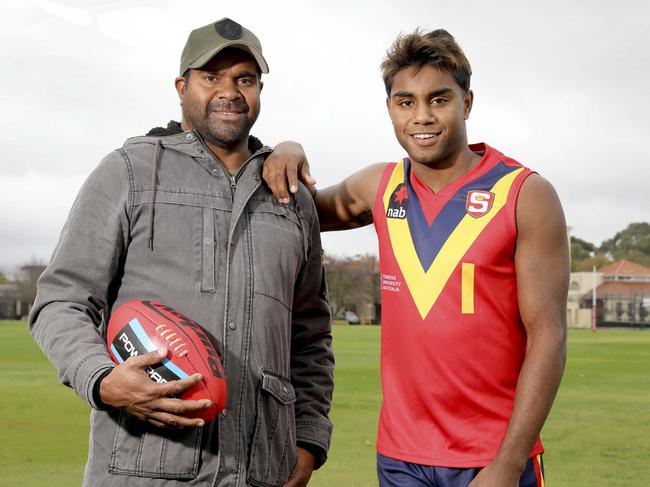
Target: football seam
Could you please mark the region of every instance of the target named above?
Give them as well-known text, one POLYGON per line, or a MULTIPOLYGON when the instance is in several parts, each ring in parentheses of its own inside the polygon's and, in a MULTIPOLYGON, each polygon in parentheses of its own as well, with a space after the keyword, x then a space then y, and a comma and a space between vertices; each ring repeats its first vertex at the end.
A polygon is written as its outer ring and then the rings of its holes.
MULTIPOLYGON (((194 348, 197 349, 196 343, 184 328, 179 324, 169 318, 165 314, 163 316, 166 320, 172 322, 186 337, 189 343, 191 343, 194 348)), ((140 311, 131 307, 132 306, 126 306, 131 310, 140 314, 150 322, 151 324, 156 325, 154 321, 140 311)), ((211 370, 208 363, 204 359, 201 354, 202 353, 197 353, 207 371, 211 370)), ((190 359, 188 354, 188 360, 196 370, 196 367, 190 359)), ((203 344, 199 337, 195 333, 195 337, 199 342, 203 344)), ((218 353, 215 347, 210 344, 214 350, 218 358, 218 353)))

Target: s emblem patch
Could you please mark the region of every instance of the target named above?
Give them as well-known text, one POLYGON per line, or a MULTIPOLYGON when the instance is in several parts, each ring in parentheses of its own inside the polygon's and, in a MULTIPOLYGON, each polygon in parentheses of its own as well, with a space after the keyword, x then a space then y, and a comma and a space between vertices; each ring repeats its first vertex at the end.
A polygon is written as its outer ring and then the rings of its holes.
POLYGON ((475 218, 478 218, 488 213, 493 205, 495 194, 488 191, 478 190, 472 190, 467 193, 466 206, 466 210, 469 215, 475 218))

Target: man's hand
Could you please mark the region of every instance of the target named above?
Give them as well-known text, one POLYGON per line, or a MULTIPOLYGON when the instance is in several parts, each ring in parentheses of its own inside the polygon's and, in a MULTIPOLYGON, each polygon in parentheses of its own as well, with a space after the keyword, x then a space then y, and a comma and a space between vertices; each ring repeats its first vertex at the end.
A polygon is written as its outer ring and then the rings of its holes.
POLYGON ((492 463, 482 469, 476 477, 470 483, 468 487, 519 487, 520 480, 522 473, 520 470, 499 465, 495 463, 492 463))
POLYGON ((184 416, 188 412, 200 410, 211 406, 209 400, 192 401, 169 397, 181 394, 201 381, 201 374, 195 374, 183 380, 159 384, 151 380, 146 373, 145 369, 162 361, 167 355, 167 349, 162 349, 140 356, 133 356, 120 365, 115 367, 100 383, 99 391, 100 399, 104 404, 124 411, 143 421, 147 421, 158 427, 178 428, 203 426, 204 420, 197 418, 191 418, 184 416))
POLYGON ((295 142, 285 141, 276 145, 273 151, 265 160, 262 173, 262 177, 280 203, 287 204, 290 202, 289 191, 295 194, 298 190, 298 179, 308 186, 316 185, 316 181, 311 176, 307 158, 301 145, 295 142))
POLYGON ((309 481, 315 466, 315 459, 313 455, 305 449, 298 447, 297 450, 297 460, 287 482, 281 487, 303 487, 307 485, 309 481))

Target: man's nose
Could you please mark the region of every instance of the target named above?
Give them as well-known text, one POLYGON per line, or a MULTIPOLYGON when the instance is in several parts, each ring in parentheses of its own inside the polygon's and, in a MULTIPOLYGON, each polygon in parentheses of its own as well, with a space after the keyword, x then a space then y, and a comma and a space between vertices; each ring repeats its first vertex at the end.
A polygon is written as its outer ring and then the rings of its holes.
POLYGON ((419 103, 416 108, 414 122, 420 124, 430 124, 435 122, 436 118, 433 109, 429 103, 419 103))
POLYGON ((224 79, 220 85, 218 95, 220 99, 224 99, 229 101, 233 101, 242 98, 242 95, 240 91, 236 80, 228 79, 224 79))

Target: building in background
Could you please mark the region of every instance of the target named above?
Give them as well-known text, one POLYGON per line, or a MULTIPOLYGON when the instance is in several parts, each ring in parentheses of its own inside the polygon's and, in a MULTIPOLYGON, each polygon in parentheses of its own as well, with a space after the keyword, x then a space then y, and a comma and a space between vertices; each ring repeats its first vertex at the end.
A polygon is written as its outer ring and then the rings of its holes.
POLYGON ((7 282, 0 284, 0 319, 9 320, 20 319, 28 315, 29 311, 29 305, 20 299, 20 287, 18 283, 14 282, 7 282))
MULTIPOLYGON (((603 276, 603 282, 596 289, 598 308, 598 326, 637 327, 650 327, 650 269, 636 263, 625 260, 620 260, 598 269, 603 276)), ((583 296, 583 301, 591 301, 587 296, 583 296)))
POLYGON ((0 319, 27 319, 36 296, 36 284, 41 274, 45 268, 45 264, 37 262, 33 262, 21 266, 15 276, 13 280, 8 280, 4 274, 0 273, 0 319))
POLYGON ((603 274, 600 272, 592 273, 594 272, 572 272, 570 275, 570 280, 567 303, 567 325, 571 328, 591 328, 592 324, 592 308, 591 295, 594 279, 598 287, 603 281, 603 274), (589 302, 585 301, 586 295, 589 295, 589 302))
MULTIPOLYGON (((636 263, 625 260, 620 260, 602 267, 595 272, 597 313, 597 326, 620 327, 650 327, 650 269, 636 263)), ((567 322, 569 327, 582 328, 590 328, 592 317, 592 295, 594 274, 589 272, 571 272, 567 311, 567 322)))

